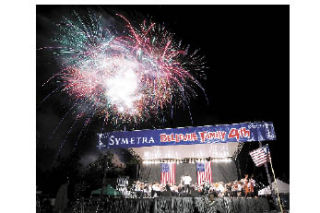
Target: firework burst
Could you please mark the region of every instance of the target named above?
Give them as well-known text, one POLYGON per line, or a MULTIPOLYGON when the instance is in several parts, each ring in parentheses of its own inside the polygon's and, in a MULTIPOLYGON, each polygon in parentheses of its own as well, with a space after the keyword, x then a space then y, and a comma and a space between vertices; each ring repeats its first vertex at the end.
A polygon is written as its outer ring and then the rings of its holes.
POLYGON ((135 27, 127 18, 120 14, 116 14, 119 20, 119 24, 122 29, 120 33, 105 26, 105 19, 93 12, 89 12, 86 19, 75 13, 72 19, 66 17, 57 27, 58 32, 54 41, 56 46, 41 48, 52 50, 61 63, 61 71, 50 78, 47 83, 53 81, 58 85, 56 91, 67 93, 76 104, 77 119, 83 117, 92 118, 96 116, 103 118, 104 123, 118 124, 143 122, 151 118, 159 117, 161 112, 172 106, 188 106, 191 99, 197 95, 197 88, 205 91, 198 80, 204 76, 205 65, 203 58, 195 52, 189 53, 188 46, 183 47, 180 42, 175 42, 173 34, 169 32, 161 25, 145 20, 135 27))

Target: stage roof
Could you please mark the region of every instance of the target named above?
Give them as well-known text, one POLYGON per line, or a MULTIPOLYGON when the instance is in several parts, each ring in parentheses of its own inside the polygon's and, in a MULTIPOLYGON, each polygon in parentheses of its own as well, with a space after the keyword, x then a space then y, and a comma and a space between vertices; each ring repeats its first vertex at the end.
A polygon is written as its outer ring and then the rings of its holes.
POLYGON ((209 158, 207 157, 216 158, 229 158, 233 157, 237 149, 239 143, 233 142, 235 143, 222 143, 200 144, 189 145, 169 146, 156 146, 148 147, 132 148, 134 152, 140 156, 142 160, 148 160, 169 159, 173 159, 196 158, 209 158))

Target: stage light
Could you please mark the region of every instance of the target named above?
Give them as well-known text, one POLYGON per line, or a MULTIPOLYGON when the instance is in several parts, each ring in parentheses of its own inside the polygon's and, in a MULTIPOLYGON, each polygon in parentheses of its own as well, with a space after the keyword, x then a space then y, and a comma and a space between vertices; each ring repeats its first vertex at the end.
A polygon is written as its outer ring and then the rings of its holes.
MULTIPOLYGON (((189 158, 187 159, 167 159, 163 160, 159 159, 154 159, 144 160, 142 163, 146 165, 148 165, 152 164, 152 165, 164 163, 175 163, 177 164, 188 163, 192 164, 197 163, 203 163, 207 162, 207 159, 199 158, 189 158)), ((210 158, 212 159, 208 161, 210 161, 216 163, 229 163, 233 162, 232 158, 210 158)))
POLYGON ((216 159, 212 159, 211 161, 217 163, 228 163, 232 162, 232 159, 230 158, 220 158, 216 159))

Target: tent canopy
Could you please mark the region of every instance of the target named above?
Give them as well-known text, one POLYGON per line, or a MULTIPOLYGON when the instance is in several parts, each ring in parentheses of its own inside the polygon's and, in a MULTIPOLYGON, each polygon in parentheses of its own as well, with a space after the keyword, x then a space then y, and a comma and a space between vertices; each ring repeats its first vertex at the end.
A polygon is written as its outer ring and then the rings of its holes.
POLYGON ((278 186, 279 193, 289 193, 289 184, 286 183, 278 179, 276 179, 277 181, 277 185, 276 185, 275 181, 272 183, 272 187, 275 188, 276 188, 276 186, 278 186))
MULTIPOLYGON (((272 184, 272 188, 275 189, 277 185, 279 193, 289 193, 289 184, 286 183, 278 179, 275 179, 277 180, 277 184, 276 185, 275 181, 272 184)), ((267 195, 271 194, 271 191, 270 186, 268 186, 262 189, 257 193, 260 195, 267 195)))
MULTIPOLYGON (((121 194, 110 185, 107 185, 107 187, 105 187, 103 191, 103 195, 117 195, 121 194)), ((101 193, 101 188, 96 190, 95 190, 91 192, 91 195, 100 195, 101 193)))

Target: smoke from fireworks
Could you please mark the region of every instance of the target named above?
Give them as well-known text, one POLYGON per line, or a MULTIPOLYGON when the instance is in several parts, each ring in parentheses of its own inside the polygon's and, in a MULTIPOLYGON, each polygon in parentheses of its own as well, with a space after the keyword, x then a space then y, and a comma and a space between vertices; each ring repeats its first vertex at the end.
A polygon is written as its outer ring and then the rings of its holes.
POLYGON ((204 90, 197 79, 204 76, 205 65, 201 56, 197 55, 197 52, 189 53, 188 46, 183 47, 180 42, 175 42, 173 34, 169 32, 161 25, 145 20, 137 26, 132 25, 129 20, 121 14, 117 14, 121 32, 104 25, 105 19, 93 12, 89 12, 86 18, 75 13, 73 18, 64 18, 62 23, 56 25, 58 32, 54 42, 58 45, 42 48, 52 50, 61 63, 61 71, 50 78, 47 83, 53 80, 58 86, 55 91, 67 93, 76 104, 71 108, 77 112, 77 119, 82 118, 102 117, 105 123, 136 123, 145 121, 151 118, 159 117, 161 112, 173 106, 188 105, 191 99, 197 95, 197 88, 204 90))

